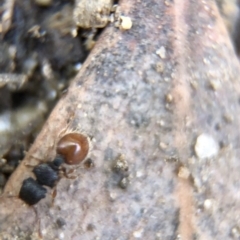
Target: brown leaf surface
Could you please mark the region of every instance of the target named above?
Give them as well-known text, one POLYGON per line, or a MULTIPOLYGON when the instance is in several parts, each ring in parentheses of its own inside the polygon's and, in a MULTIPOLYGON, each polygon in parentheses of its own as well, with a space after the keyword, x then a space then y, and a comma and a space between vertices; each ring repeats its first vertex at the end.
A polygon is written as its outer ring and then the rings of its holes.
POLYGON ((214 1, 160 1, 156 0, 134 1, 121 0, 120 5, 123 13, 132 18, 133 26, 129 31, 121 31, 111 25, 107 27, 66 94, 57 105, 25 159, 8 183, 1 201, 0 235, 9 239, 15 236, 50 239, 176 239, 179 235, 183 239, 230 239, 238 234, 240 203, 239 157, 240 151, 239 130, 240 103, 239 65, 214 1), (55 156, 55 143, 63 133, 70 129, 76 129, 92 137, 91 143, 92 147, 89 157, 93 159, 95 167, 88 170, 81 165, 77 170, 78 177, 74 180, 62 178, 57 185, 57 194, 53 205, 50 190, 47 197, 34 207, 26 207, 17 197, 22 181, 31 174, 31 168, 24 165, 24 163, 36 164, 40 161, 49 161, 55 156), (216 156, 209 159, 197 159, 194 150, 197 137, 202 133, 209 134, 220 147, 216 156), (112 170, 118 154, 124 154, 129 167, 129 184, 125 190, 119 187, 120 175, 112 170), (189 170, 190 176, 180 173, 180 169, 189 170))

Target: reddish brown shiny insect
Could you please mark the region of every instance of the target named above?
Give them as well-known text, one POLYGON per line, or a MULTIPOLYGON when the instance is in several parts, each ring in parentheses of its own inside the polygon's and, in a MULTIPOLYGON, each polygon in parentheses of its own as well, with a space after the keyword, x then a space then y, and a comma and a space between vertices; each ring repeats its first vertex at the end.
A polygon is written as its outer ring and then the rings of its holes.
POLYGON ((61 155, 65 158, 65 163, 72 165, 78 164, 85 159, 89 151, 89 142, 87 137, 82 134, 78 133, 68 133, 61 138, 57 144, 57 153, 61 155))

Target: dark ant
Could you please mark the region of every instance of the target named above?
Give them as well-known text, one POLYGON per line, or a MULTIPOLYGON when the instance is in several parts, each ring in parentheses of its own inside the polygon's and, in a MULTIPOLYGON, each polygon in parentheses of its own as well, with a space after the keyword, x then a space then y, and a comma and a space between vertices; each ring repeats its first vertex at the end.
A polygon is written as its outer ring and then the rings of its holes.
MULTIPOLYGON (((68 178, 76 178, 74 177, 69 177, 68 174, 73 172, 66 172, 66 168, 62 167, 63 162, 70 165, 77 165, 81 162, 87 157, 89 150, 89 141, 87 137, 82 134, 75 132, 65 134, 57 144, 57 148, 56 150, 58 154, 52 162, 41 163, 33 168, 33 172, 36 177, 36 181, 32 178, 25 179, 20 190, 19 197, 25 202, 30 205, 33 205, 37 203, 45 197, 47 190, 42 186, 47 186, 53 188, 56 184, 59 179, 61 174, 68 178)), ((93 160, 89 159, 85 165, 86 167, 90 168, 94 166, 93 160)), ((56 195, 56 189, 53 190, 53 197, 57 196, 56 195)))

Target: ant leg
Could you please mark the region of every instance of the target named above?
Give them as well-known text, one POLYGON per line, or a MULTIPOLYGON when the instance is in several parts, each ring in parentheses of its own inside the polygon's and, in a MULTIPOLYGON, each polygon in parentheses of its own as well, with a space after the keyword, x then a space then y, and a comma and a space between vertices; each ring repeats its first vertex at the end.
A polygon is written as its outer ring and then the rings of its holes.
POLYGON ((52 207, 54 205, 54 201, 57 195, 57 190, 56 186, 55 186, 52 192, 52 207))
POLYGON ((75 179, 79 176, 75 174, 75 175, 73 174, 77 168, 72 169, 74 168, 72 168, 68 170, 66 167, 62 166, 61 167, 61 168, 59 172, 60 177, 62 177, 62 176, 68 179, 75 179))
POLYGON ((33 168, 37 166, 39 164, 33 164, 25 162, 24 161, 24 166, 28 167, 32 167, 33 168))
POLYGON ((32 155, 31 158, 32 156, 32 158, 37 160, 37 162, 33 164, 34 163, 28 163, 30 162, 23 161, 23 164, 28 167, 37 167, 35 166, 40 165, 38 164, 43 162, 43 159, 39 158, 36 157, 32 155))

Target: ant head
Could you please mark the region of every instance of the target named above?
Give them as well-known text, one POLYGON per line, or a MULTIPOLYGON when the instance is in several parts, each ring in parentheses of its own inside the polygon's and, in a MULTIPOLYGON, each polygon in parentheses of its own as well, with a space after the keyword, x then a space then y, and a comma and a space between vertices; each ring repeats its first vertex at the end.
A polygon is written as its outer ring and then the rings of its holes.
POLYGON ((89 143, 88 137, 80 133, 74 132, 65 135, 61 138, 57 144, 57 153, 64 157, 65 163, 71 165, 76 165, 83 161, 87 156, 90 148, 89 143))

